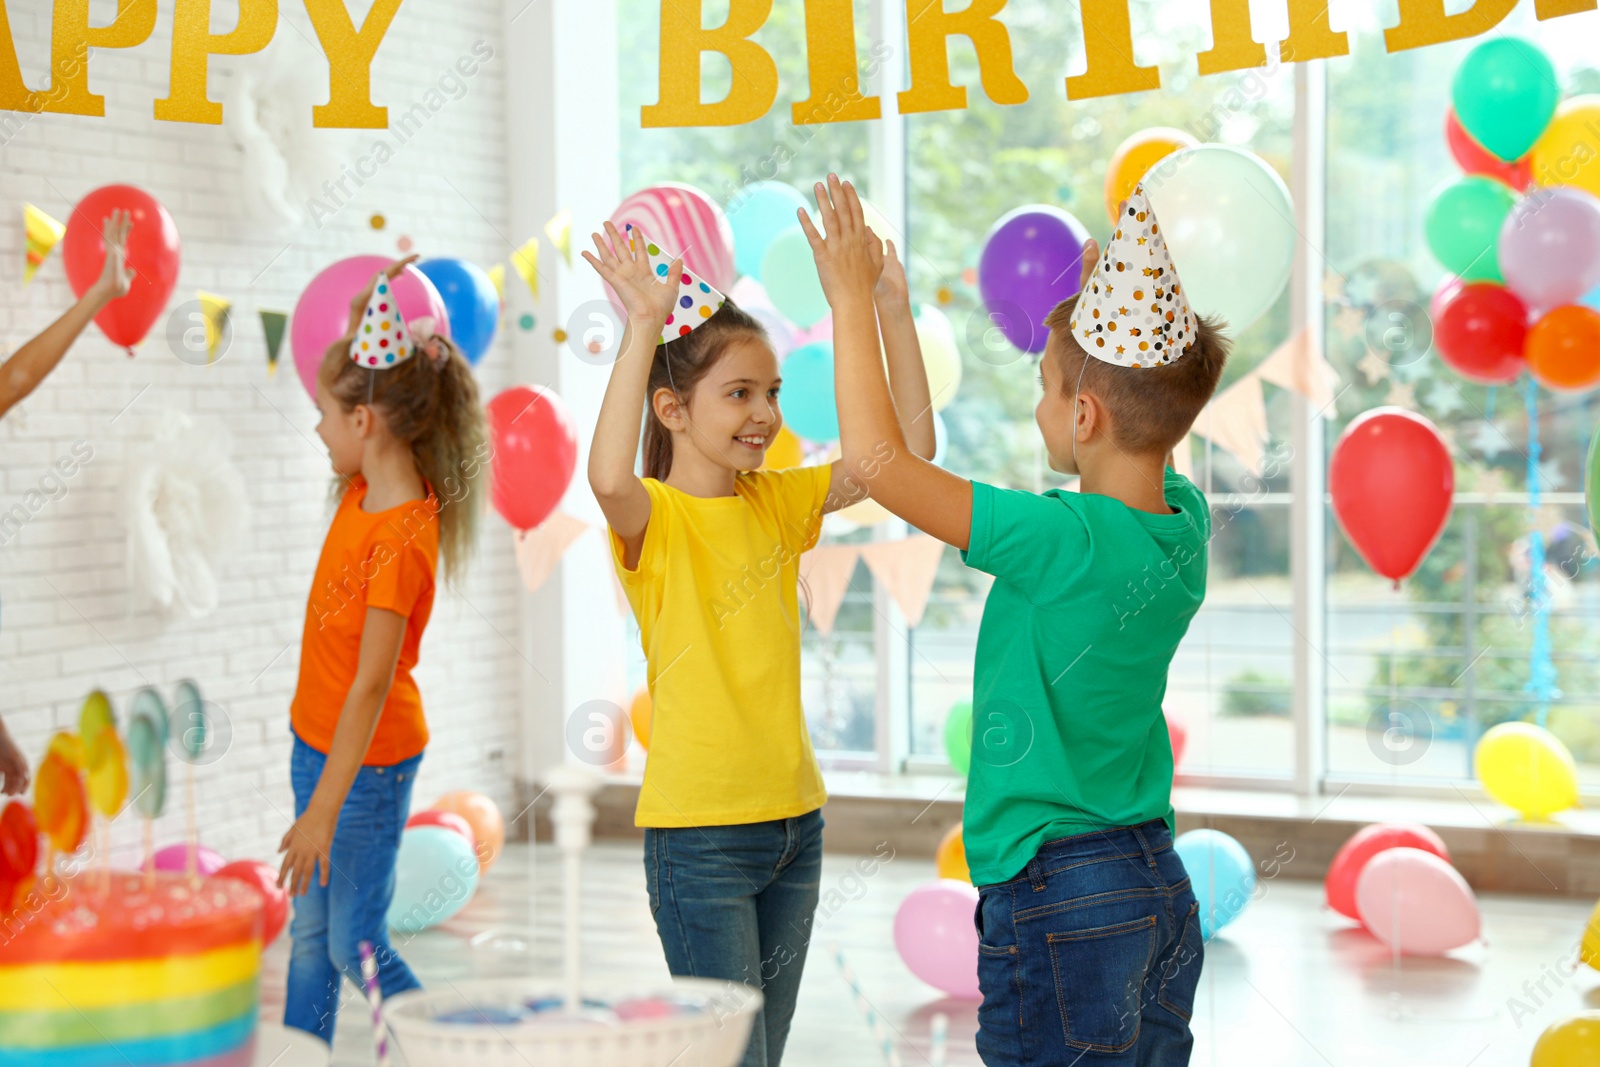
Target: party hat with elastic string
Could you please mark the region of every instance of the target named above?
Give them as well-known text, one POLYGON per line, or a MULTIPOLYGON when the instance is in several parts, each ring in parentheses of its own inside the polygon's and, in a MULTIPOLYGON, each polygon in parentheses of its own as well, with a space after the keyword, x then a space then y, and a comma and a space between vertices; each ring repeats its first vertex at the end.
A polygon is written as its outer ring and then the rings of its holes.
MULTIPOLYGON (((659 342, 665 344, 689 333, 709 319, 726 301, 726 297, 707 281, 684 270, 681 276, 676 306, 666 320, 659 342)), ((667 252, 639 229, 629 224, 627 228, 629 239, 643 240, 653 274, 660 278, 667 278, 673 259, 679 258, 667 252)))
POLYGON ((400 313, 391 281, 383 271, 375 277, 370 298, 349 347, 349 357, 358 365, 374 369, 388 369, 408 360, 416 353, 418 343, 426 344, 433 336, 436 323, 432 317, 419 317, 408 324, 400 313))
POLYGON ((1115 230, 1077 304, 1069 327, 1087 353, 1107 363, 1135 368, 1167 364, 1181 357, 1195 341, 1197 323, 1142 185, 1135 189, 1123 206, 1115 230))

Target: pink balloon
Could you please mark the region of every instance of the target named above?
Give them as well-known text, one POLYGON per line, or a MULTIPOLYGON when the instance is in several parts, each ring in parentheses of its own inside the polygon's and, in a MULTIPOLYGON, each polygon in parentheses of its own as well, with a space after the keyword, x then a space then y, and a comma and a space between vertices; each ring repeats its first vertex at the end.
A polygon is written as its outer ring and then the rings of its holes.
POLYGON ((1349 918, 1360 919, 1357 897, 1357 888, 1361 874, 1372 858, 1394 848, 1405 847, 1433 853, 1448 863, 1450 858, 1446 845, 1434 831, 1424 825, 1397 822, 1372 824, 1356 832, 1339 849, 1330 865, 1324 881, 1326 901, 1333 910, 1349 918))
POLYGON ((1501 226, 1498 249, 1499 263, 1508 288, 1531 307, 1546 309, 1577 302, 1600 282, 1600 201, 1585 190, 1565 186, 1536 189, 1517 203, 1501 226))
POLYGON ((1356 899, 1361 921, 1374 936, 1387 945, 1409 955, 1436 956, 1473 942, 1480 935, 1480 916, 1474 894, 1462 876, 1447 862, 1431 852, 1409 847, 1398 847, 1385 850, 1368 861, 1357 882, 1356 899))
MULTIPOLYGON (((338 261, 317 274, 301 294, 293 314, 290 339, 297 372, 309 395, 315 399, 317 374, 329 346, 348 332, 351 300, 365 289, 377 273, 394 262, 389 257, 363 254, 338 261)), ((449 337, 449 319, 442 297, 431 281, 414 266, 408 266, 394 281, 394 292, 399 310, 407 323, 423 316, 435 319, 435 332, 449 337)))
MULTIPOLYGON (((157 850, 154 856, 154 868, 161 871, 184 873, 187 869, 187 856, 188 846, 184 844, 173 844, 157 850)), ((227 865, 226 859, 215 851, 203 845, 197 847, 197 873, 203 877, 209 877, 227 865)))
POLYGON ((831 310, 824 318, 812 326, 796 331, 794 335, 794 348, 798 349, 814 343, 833 341, 833 326, 831 310))
MULTIPOLYGON (((610 220, 625 239, 627 223, 640 227, 648 238, 668 252, 683 258, 686 271, 705 280, 726 294, 732 287, 736 278, 732 227, 722 209, 704 192, 683 183, 666 182, 643 189, 626 198, 613 213, 610 220)), ((607 285, 607 294, 614 306, 622 313, 621 303, 607 285)))
POLYGON ((941 878, 912 890, 900 906, 894 920, 894 940, 901 959, 916 977, 952 997, 974 1001, 982 999, 977 977, 978 941, 974 917, 979 898, 978 890, 968 883, 941 878))

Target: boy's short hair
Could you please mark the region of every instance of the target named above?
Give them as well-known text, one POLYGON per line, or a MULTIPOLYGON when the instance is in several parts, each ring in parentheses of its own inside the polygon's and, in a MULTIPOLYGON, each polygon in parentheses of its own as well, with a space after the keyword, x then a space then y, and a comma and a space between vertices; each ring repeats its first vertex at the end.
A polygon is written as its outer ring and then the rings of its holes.
POLYGON ((1062 371, 1064 391, 1080 387, 1098 396, 1111 411, 1113 441, 1130 453, 1164 455, 1179 444, 1217 388, 1231 345, 1218 319, 1196 315, 1196 335, 1191 347, 1173 362, 1145 367, 1123 367, 1092 357, 1076 340, 1069 325, 1079 297, 1075 295, 1057 305, 1044 321, 1051 334, 1044 358, 1055 353, 1062 371))

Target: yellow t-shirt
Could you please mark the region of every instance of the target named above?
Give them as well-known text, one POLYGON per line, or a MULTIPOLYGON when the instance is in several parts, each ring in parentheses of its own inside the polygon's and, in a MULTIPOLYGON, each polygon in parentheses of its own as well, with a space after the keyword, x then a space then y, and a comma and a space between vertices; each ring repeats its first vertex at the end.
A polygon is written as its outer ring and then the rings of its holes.
POLYGON ((674 827, 740 824, 794 817, 819 808, 827 800, 799 697, 801 626, 797 595, 799 556, 818 542, 831 471, 824 466, 739 473, 734 496, 706 498, 691 495, 652 479, 642 479, 653 505, 636 570, 626 568, 622 539, 609 531, 616 569, 641 629, 653 706, 650 750, 635 820, 640 827, 674 827))

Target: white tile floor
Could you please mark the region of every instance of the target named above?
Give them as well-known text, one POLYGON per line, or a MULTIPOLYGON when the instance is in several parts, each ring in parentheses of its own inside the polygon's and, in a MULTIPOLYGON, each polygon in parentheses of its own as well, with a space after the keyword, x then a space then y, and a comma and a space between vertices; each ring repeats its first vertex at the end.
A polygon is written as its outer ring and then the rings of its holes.
MULTIPOLYGON (((1487 942, 1446 959, 1395 961, 1379 943, 1324 908, 1319 884, 1281 879, 1266 884, 1260 897, 1209 947, 1195 1017, 1195 1067, 1343 1067, 1426 1064, 1444 1067, 1523 1067, 1542 1028, 1577 1011, 1600 1007, 1600 972, 1561 973, 1591 908, 1588 901, 1494 895, 1481 900, 1487 942)), ((470 976, 560 973, 559 874, 553 851, 513 846, 495 867, 470 906, 452 922, 420 935, 403 950, 425 983, 438 983, 470 976)), ((882 867, 852 902, 819 925, 815 946, 836 940, 850 958, 867 996, 902 1036, 902 1055, 908 1067, 924 1064, 930 1017, 939 1010, 950 1015, 950 1065, 976 1065, 974 1006, 946 1000, 911 976, 895 955, 891 934, 894 910, 907 891, 934 875, 931 863, 902 857, 882 867)), ((585 963, 599 975, 667 978, 647 905, 638 845, 604 844, 592 851, 585 881, 585 963)), ((785 1064, 795 1067, 875 1067, 882 1062, 828 953, 812 952, 785 1064)), ((341 1067, 373 1063, 364 1005, 351 998, 336 1041, 334 1063, 341 1067)), ((269 952, 263 992, 265 1018, 280 1018, 287 938, 269 952)), ((830 855, 824 865, 824 888, 836 885, 854 861, 830 855)))

